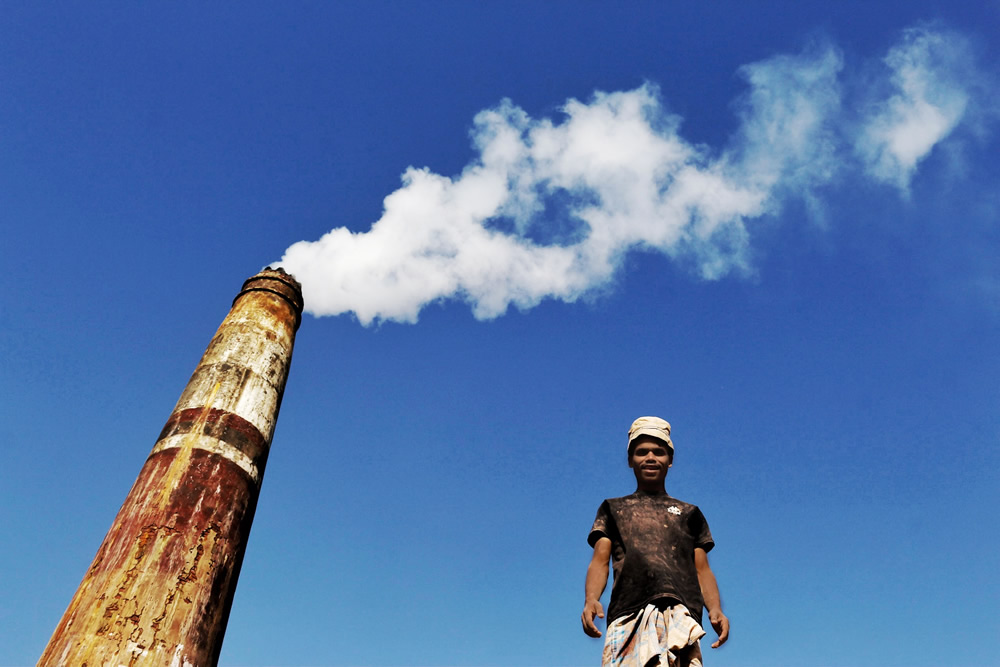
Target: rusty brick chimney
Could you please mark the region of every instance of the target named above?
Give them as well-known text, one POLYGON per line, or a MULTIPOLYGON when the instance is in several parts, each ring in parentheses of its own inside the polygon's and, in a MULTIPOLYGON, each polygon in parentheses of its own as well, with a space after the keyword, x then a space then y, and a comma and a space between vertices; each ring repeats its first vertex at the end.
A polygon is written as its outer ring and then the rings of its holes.
POLYGON ((268 268, 246 281, 188 383, 37 665, 116 665, 213 665, 217 662, 258 497, 262 477, 288 373, 295 335, 303 309, 301 288, 292 275, 268 268))

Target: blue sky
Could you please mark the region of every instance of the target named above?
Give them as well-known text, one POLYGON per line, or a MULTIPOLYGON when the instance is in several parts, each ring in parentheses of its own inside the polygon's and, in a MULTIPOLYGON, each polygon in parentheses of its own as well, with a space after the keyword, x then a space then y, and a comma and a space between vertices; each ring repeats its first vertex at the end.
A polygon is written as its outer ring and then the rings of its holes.
POLYGON ((0 665, 35 663, 243 278, 281 258, 303 278, 308 308, 327 313, 303 321, 221 659, 223 665, 517 666, 598 664, 601 644, 580 631, 588 531, 600 501, 634 489, 624 458, 624 432, 638 415, 657 414, 672 421, 677 452, 667 491, 704 509, 718 546, 710 556, 733 628, 730 643, 706 656, 708 666, 1000 665, 997 576, 1000 319, 998 117, 1000 3, 392 3, 162 5, 5 3, 0 11, 0 207, 6 263, 0 310, 2 416, 0 665))

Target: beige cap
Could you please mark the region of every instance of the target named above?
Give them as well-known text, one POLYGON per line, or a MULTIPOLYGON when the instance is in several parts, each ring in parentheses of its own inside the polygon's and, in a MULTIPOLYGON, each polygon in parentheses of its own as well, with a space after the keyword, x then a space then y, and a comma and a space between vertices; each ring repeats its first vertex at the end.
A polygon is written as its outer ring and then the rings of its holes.
POLYGON ((668 422, 658 417, 650 416, 645 416, 637 419, 633 422, 629 430, 628 439, 628 447, 631 447, 632 442, 637 438, 644 435, 653 437, 662 441, 673 451, 673 445, 670 436, 671 425, 668 422))

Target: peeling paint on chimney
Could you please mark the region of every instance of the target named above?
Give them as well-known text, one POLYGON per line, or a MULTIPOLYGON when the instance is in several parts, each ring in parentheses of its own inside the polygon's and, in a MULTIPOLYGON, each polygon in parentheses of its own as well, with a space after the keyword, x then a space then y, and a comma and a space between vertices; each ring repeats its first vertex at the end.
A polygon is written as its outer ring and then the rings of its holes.
POLYGON ((194 372, 38 663, 42 665, 214 665, 217 661, 259 493, 260 485, 289 369, 295 336, 302 314, 301 287, 290 274, 269 268, 247 280, 194 372))

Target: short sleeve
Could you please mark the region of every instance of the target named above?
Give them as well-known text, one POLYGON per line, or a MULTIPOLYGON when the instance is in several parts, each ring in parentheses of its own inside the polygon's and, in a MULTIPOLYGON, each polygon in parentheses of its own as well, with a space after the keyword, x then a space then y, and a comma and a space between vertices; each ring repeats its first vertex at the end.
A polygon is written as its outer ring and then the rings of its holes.
POLYGON ((610 527, 613 520, 611 516, 610 509, 606 499, 599 508, 591 530, 588 537, 588 542, 592 548, 601 537, 610 537, 611 532, 610 527))
POLYGON ((709 553, 715 545, 707 521, 700 509, 696 507, 690 516, 689 523, 689 529, 694 541, 695 548, 700 548, 709 553))

